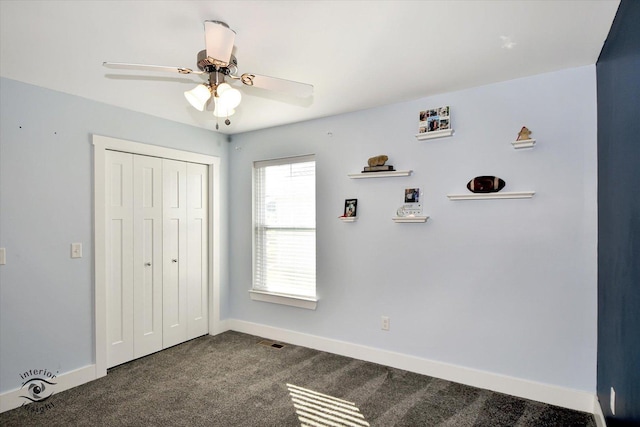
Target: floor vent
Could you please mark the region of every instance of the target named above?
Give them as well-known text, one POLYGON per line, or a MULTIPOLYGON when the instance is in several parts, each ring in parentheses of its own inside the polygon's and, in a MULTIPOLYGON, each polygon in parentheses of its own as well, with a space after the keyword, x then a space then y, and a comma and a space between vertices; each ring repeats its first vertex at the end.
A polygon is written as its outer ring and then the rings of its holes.
POLYGON ((260 345, 261 345, 274 348, 279 349, 283 348, 285 346, 282 344, 276 343, 272 341, 267 340, 263 340, 258 343, 260 345))

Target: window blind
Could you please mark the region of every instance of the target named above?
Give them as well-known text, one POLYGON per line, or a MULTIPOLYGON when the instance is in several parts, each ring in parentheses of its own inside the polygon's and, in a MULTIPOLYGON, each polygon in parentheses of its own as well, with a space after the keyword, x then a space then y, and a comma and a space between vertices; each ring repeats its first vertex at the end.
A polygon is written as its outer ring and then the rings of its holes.
POLYGON ((315 172, 315 156, 298 157, 254 162, 254 274, 253 289, 259 291, 303 297, 316 297, 316 261, 315 172))

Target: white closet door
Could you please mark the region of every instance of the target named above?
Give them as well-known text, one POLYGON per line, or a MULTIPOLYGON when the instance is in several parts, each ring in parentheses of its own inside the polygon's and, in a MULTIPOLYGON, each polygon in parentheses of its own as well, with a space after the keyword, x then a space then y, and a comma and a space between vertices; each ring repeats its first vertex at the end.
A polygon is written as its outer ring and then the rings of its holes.
POLYGON ((133 248, 131 243, 133 239, 133 222, 132 167, 133 155, 125 153, 106 151, 106 209, 107 226, 106 241, 107 267, 107 320, 108 328, 107 335, 108 339, 107 366, 111 367, 128 361, 133 358, 133 296, 133 248))
POLYGON ((208 201, 208 169, 206 165, 187 163, 187 261, 188 265, 187 272, 187 339, 192 339, 204 335, 208 332, 208 201))
POLYGON ((133 325, 134 343, 134 358, 141 357, 162 349, 163 342, 162 307, 162 269, 162 229, 163 225, 162 184, 162 159, 146 156, 134 155, 133 160, 133 209, 134 231, 133 247, 134 299, 133 325))
POLYGON ((108 341, 107 366, 112 367, 208 333, 208 166, 113 151, 106 151, 106 201, 107 235, 107 313, 108 341))
POLYGON ((163 292, 163 349, 172 346, 187 340, 187 288, 186 284, 187 272, 187 263, 186 190, 186 163, 172 160, 163 159, 163 292))

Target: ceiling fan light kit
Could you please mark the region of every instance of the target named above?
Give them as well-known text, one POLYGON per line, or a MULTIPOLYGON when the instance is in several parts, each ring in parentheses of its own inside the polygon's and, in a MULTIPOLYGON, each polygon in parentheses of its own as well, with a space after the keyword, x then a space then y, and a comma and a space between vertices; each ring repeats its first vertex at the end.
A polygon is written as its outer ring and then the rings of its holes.
POLYGON ((185 97, 194 108, 200 111, 203 111, 213 92, 215 105, 214 117, 227 117, 235 113, 235 108, 241 103, 241 92, 226 83, 222 83, 218 85, 209 85, 201 84, 190 90, 184 92, 185 97))
POLYGON ((200 111, 204 111, 207 102, 211 97, 211 91, 209 87, 201 83, 191 90, 184 92, 185 97, 194 108, 200 111))
POLYGON ((226 117, 227 119, 234 114, 235 114, 235 109, 231 108, 223 102, 219 99, 221 98, 216 97, 214 100, 215 104, 215 108, 213 113, 214 117, 220 118, 221 117, 226 117))
MULTIPOLYGON (((232 54, 236 34, 225 22, 209 20, 204 22, 205 36, 205 50, 200 51, 197 55, 197 66, 202 71, 195 71, 189 68, 138 64, 103 62, 106 68, 167 72, 172 72, 182 74, 208 74, 208 83, 200 84, 191 90, 184 92, 185 97, 193 107, 203 112, 213 96, 215 108, 213 114, 216 118, 226 117, 225 124, 230 125, 228 117, 235 113, 235 108, 240 104, 242 97, 241 92, 224 81, 226 77, 247 86, 278 91, 301 97, 307 97, 313 95, 313 85, 250 73, 245 73, 238 76, 237 60, 232 54)), ((216 130, 218 125, 216 121, 216 130)))
POLYGON ((218 102, 217 105, 222 107, 228 110, 232 110, 236 108, 240 103, 242 98, 240 91, 232 87, 226 83, 221 83, 216 90, 216 98, 218 102))

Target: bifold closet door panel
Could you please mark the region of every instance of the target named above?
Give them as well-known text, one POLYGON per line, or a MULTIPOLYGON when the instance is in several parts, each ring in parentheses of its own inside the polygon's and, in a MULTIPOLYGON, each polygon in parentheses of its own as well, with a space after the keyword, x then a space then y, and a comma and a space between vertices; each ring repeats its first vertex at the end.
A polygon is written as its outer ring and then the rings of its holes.
POLYGON ((133 196, 132 175, 133 155, 119 152, 106 151, 106 198, 105 202, 107 227, 106 242, 107 269, 106 273, 107 293, 107 366, 112 367, 131 360, 134 354, 133 319, 133 283, 134 279, 133 270, 133 196))
POLYGON ((133 315, 134 353, 135 358, 144 356, 162 349, 163 343, 162 305, 163 289, 162 242, 163 238, 162 171, 162 159, 148 156, 134 155, 133 160, 133 203, 134 237, 133 242, 134 254, 133 258, 134 282, 134 311, 133 315))
POLYGON ((107 335, 108 339, 107 366, 112 367, 208 333, 209 281, 208 166, 115 151, 106 151, 106 205, 107 231, 106 235, 107 273, 107 335))
POLYGON ((208 333, 208 193, 208 166, 200 164, 187 163, 187 260, 188 264, 187 273, 187 339, 192 339, 208 333))
POLYGON ((186 163, 172 160, 163 159, 163 300, 163 349, 178 344, 187 340, 187 262, 186 191, 187 183, 186 163))

